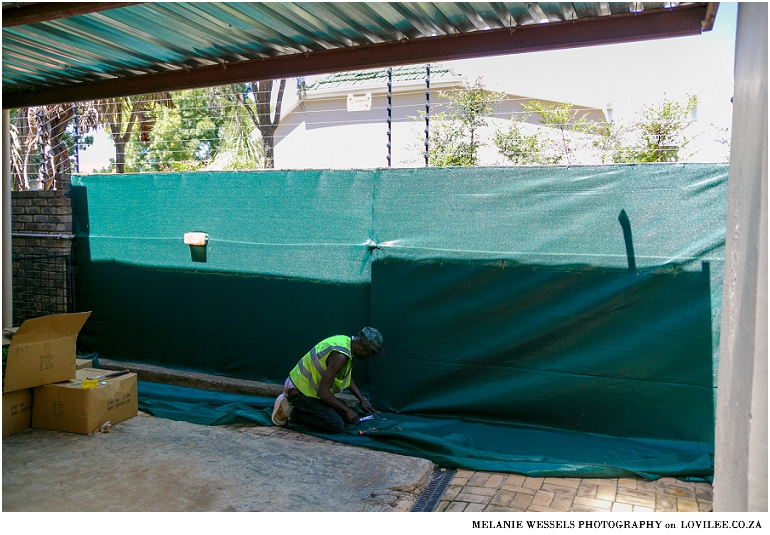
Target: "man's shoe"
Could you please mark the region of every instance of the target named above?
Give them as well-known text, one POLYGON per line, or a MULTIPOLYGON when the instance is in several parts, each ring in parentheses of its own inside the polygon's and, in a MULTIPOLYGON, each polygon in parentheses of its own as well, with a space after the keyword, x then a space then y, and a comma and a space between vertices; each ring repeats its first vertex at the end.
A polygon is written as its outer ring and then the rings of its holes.
POLYGON ((287 425, 292 408, 288 401, 282 393, 276 399, 272 414, 272 421, 275 425, 282 426, 287 425))

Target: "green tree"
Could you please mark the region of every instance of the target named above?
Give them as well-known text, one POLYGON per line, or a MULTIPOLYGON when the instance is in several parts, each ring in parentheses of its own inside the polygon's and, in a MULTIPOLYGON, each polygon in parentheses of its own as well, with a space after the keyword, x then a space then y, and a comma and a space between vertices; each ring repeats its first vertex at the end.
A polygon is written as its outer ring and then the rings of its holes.
POLYGON ((493 143, 504 158, 515 165, 542 164, 552 163, 544 152, 545 141, 539 132, 527 135, 522 128, 524 122, 528 119, 529 115, 512 118, 506 129, 497 129, 493 135, 493 143))
POLYGON ((54 187, 55 178, 58 174, 69 173, 74 166, 76 138, 79 146, 87 146, 93 142, 92 136, 75 136, 75 129, 86 132, 95 126, 95 117, 88 107, 77 102, 24 108, 12 111, 10 128, 11 142, 11 162, 13 190, 26 190, 30 188, 30 172, 36 169, 38 188, 47 189, 54 187))
POLYGON ((693 140, 685 136, 685 131, 693 122, 690 115, 697 105, 698 101, 697 97, 693 96, 682 102, 665 99, 657 104, 643 107, 640 111, 638 119, 634 123, 639 147, 634 156, 635 160, 641 162, 670 162, 679 161, 681 151, 693 140))
POLYGON ((612 121, 602 119, 597 123, 586 121, 581 123, 578 127, 578 131, 586 134, 594 150, 598 153, 598 157, 602 164, 613 163, 629 163, 634 161, 634 150, 626 144, 626 139, 628 132, 628 128, 622 124, 612 121))
POLYGON ((128 171, 187 171, 200 169, 211 163, 220 143, 219 130, 226 121, 216 110, 207 89, 193 89, 174 92, 169 95, 174 105, 152 103, 143 111, 138 135, 132 136, 126 150, 126 167, 128 171))
POLYGON ((543 125, 552 129, 554 134, 550 136, 543 151, 545 160, 551 164, 575 164, 575 152, 577 151, 579 142, 576 138, 587 123, 584 114, 579 117, 580 112, 572 108, 572 103, 562 103, 550 104, 535 100, 522 103, 522 109, 535 113, 539 116, 539 122, 543 125))
POLYGON ((149 142, 149 135, 154 125, 154 120, 151 111, 158 106, 173 107, 173 102, 169 93, 164 92, 145 95, 102 99, 83 103, 87 108, 92 110, 96 117, 96 123, 101 126, 110 134, 116 152, 114 170, 118 173, 124 173, 126 169, 126 151, 135 129, 139 129, 138 135, 140 140, 146 143, 149 142))
POLYGON ((253 110, 241 103, 241 99, 249 98, 250 88, 245 84, 235 84, 228 86, 223 86, 211 88, 211 99, 216 113, 225 119, 219 133, 220 143, 212 164, 213 168, 233 170, 247 170, 265 168, 266 164, 262 134, 254 123, 253 110))
POLYGON ((430 166, 477 166, 479 149, 487 144, 479 139, 478 130, 487 125, 489 118, 493 117, 499 103, 504 98, 504 94, 487 91, 480 77, 470 88, 449 92, 439 92, 439 97, 449 99, 448 111, 439 113, 430 119, 429 162, 430 166))

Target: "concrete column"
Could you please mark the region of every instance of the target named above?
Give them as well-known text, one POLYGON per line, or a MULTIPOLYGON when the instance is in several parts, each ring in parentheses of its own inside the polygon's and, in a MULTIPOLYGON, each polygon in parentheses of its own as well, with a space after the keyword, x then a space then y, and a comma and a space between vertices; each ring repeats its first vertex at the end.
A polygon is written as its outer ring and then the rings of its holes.
POLYGON ((12 305, 13 307, 12 290, 11 243, 11 164, 10 121, 10 110, 4 109, 2 113, 2 152, 3 156, 2 171, 2 327, 12 327, 13 320, 12 305))
POLYGON ((715 445, 714 511, 768 511, 767 422, 768 381, 767 370, 767 230, 768 96, 767 89, 768 35, 768 8, 766 3, 743 3, 739 5, 735 54, 735 85, 728 197, 728 212, 718 379, 715 445))

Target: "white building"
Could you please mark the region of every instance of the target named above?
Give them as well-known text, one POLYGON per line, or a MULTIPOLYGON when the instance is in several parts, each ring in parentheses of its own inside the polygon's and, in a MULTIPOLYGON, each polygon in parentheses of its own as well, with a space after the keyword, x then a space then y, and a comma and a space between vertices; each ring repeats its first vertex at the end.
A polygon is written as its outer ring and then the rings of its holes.
MULTIPOLYGON (((309 86, 294 105, 285 112, 275 134, 275 169, 379 168, 388 166, 388 74, 386 68, 334 74, 309 86)), ((421 167, 425 165, 423 150, 425 123, 423 114, 426 108, 426 66, 392 67, 391 106, 391 167, 421 167)), ((448 99, 440 97, 440 93, 470 87, 465 77, 439 65, 431 65, 429 101, 432 115, 446 109, 448 99)), ((558 104, 546 100, 508 94, 498 108, 496 117, 481 136, 489 136, 494 129, 506 123, 514 113, 522 113, 522 102, 539 100, 548 104, 558 104)), ((500 165, 502 158, 491 145, 479 152, 482 165, 500 165)), ((603 110, 576 106, 589 120, 596 121, 605 118, 603 110)), ((534 128, 542 128, 534 115, 527 120, 534 128)))

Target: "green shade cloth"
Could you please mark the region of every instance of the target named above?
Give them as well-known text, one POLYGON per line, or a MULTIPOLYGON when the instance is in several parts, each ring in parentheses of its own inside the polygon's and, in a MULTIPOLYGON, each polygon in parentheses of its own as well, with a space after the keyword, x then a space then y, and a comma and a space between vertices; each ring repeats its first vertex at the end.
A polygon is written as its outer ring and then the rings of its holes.
MULTIPOLYGON (((93 311, 78 340, 86 349, 114 359, 282 384, 292 366, 318 341, 334 334, 354 334, 367 324, 382 331, 388 356, 357 364, 354 377, 374 405, 429 428, 434 420, 450 426, 533 431, 602 438, 602 446, 581 448, 584 464, 565 450, 578 439, 557 440, 561 453, 541 443, 545 463, 583 474, 604 474, 603 463, 616 466, 607 439, 627 450, 622 468, 626 471, 644 443, 646 464, 633 473, 704 477, 697 462, 712 455, 727 203, 727 164, 648 164, 599 166, 180 173, 73 177, 72 197, 75 216, 77 309, 93 311), (186 232, 205 232, 210 237, 203 256, 182 242, 186 232), (688 461, 670 463, 669 446, 675 443, 688 461)), ((472 448, 499 461, 516 441, 479 431, 472 448)), ((454 433, 444 433, 431 439, 410 441, 416 451, 454 433)))
MULTIPOLYGON (((372 420, 346 426, 341 434, 323 434, 303 426, 290 428, 335 441, 403 455, 426 458, 440 466, 482 471, 513 472, 535 477, 626 477, 637 476, 654 479, 664 476, 710 482, 713 463, 713 451, 709 444, 669 441, 664 443, 531 427, 517 427, 470 422, 457 419, 433 419, 382 412, 372 420)), ((138 385, 139 405, 140 410, 159 417, 205 425, 220 425, 246 423, 269 425, 273 399, 208 391, 199 389, 139 381, 138 385)))

